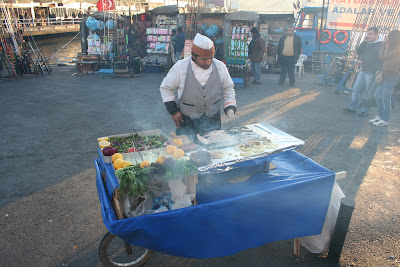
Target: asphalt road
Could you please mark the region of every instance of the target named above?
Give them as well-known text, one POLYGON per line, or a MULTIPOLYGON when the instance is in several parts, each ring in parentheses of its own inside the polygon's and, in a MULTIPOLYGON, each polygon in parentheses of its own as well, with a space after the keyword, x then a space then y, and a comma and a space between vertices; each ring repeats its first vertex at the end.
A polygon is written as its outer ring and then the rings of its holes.
MULTIPOLYGON (((173 122, 163 106, 158 89, 165 73, 145 73, 139 78, 114 78, 101 74, 73 75, 76 70, 71 67, 56 67, 52 75, 40 77, 28 76, 15 80, 2 79, 0 83, 0 110, 1 114, 0 193, 0 266, 100 266, 97 247, 107 230, 103 225, 95 183, 93 160, 97 157, 97 136, 127 133, 134 127, 139 130, 160 129, 167 133, 174 131, 173 122)), ((307 74, 298 79, 295 87, 277 86, 278 74, 262 74, 262 85, 253 85, 248 88, 236 88, 238 111, 234 120, 224 125, 225 128, 264 121, 292 135, 305 141, 305 146, 298 151, 334 172, 347 171, 347 178, 338 181, 346 196, 356 199, 356 206, 340 262, 340 266, 400 266, 399 190, 399 185, 400 107, 399 94, 395 95, 396 106, 388 127, 373 127, 367 121, 376 115, 376 109, 372 109, 370 117, 362 118, 353 114, 347 114, 341 109, 350 103, 350 94, 335 95, 333 87, 320 86, 314 83, 315 75, 307 74)), ((326 266, 324 255, 314 255, 302 247, 302 257, 293 256, 293 244, 291 240, 271 243, 227 257, 201 260, 174 257, 156 253, 145 266, 326 266)))

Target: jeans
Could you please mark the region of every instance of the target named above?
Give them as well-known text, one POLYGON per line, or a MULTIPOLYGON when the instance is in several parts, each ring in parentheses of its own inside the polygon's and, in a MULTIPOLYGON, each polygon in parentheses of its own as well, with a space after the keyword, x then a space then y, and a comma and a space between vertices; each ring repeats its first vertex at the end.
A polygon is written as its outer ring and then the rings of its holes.
POLYGON ((383 120, 387 122, 389 121, 391 109, 391 99, 393 92, 394 89, 398 82, 398 80, 396 81, 390 80, 386 80, 384 79, 383 81, 378 87, 376 91, 374 96, 376 101, 378 112, 378 116, 383 120))
POLYGON ((279 62, 281 67, 281 71, 280 75, 279 82, 283 84, 286 78, 287 73, 289 77, 290 84, 295 84, 295 77, 294 73, 295 69, 295 63, 294 56, 283 56, 283 55, 279 57, 279 62))
MULTIPOLYGON (((366 89, 370 87, 370 86, 374 80, 375 76, 374 74, 367 74, 362 71, 360 71, 356 79, 352 89, 353 90, 352 95, 352 102, 349 107, 351 109, 355 111, 360 107, 362 95, 366 89)), ((369 109, 368 107, 364 107, 362 106, 360 111, 368 113, 369 109)))
POLYGON ((256 82, 261 82, 261 62, 250 62, 251 71, 253 75, 256 82))

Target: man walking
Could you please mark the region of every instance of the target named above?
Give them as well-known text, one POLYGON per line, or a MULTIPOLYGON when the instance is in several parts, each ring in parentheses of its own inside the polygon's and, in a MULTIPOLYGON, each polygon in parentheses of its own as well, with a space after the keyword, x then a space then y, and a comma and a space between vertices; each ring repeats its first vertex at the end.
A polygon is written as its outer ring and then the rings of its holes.
POLYGON ((278 46, 278 61, 281 67, 281 71, 278 85, 283 85, 287 74, 288 74, 291 87, 295 85, 295 76, 294 74, 295 66, 302 51, 302 46, 301 39, 298 35, 294 34, 294 26, 289 26, 287 33, 280 38, 278 46))
POLYGON ((173 43, 175 52, 175 56, 176 62, 181 59, 181 55, 184 48, 185 43, 186 35, 187 34, 183 33, 183 29, 182 27, 178 27, 177 30, 178 31, 177 35, 173 37, 173 43))
POLYGON ((251 82, 254 84, 261 84, 261 63, 263 60, 264 55, 265 51, 265 41, 261 36, 257 28, 253 27, 250 31, 252 36, 252 39, 249 45, 249 51, 250 63, 251 71, 254 77, 254 81, 251 82))
MULTIPOLYGON (((362 65, 361 70, 358 75, 355 81, 353 86, 352 99, 352 103, 347 107, 343 110, 350 113, 356 113, 358 108, 361 106, 361 97, 364 91, 370 87, 375 78, 375 74, 381 67, 382 63, 379 57, 379 52, 382 44, 382 40, 379 40, 379 31, 377 27, 372 27, 367 30, 367 32, 363 41, 357 49, 358 58, 362 61, 362 65)), ((369 108, 362 106, 361 111, 358 115, 363 117, 368 116, 369 108)))

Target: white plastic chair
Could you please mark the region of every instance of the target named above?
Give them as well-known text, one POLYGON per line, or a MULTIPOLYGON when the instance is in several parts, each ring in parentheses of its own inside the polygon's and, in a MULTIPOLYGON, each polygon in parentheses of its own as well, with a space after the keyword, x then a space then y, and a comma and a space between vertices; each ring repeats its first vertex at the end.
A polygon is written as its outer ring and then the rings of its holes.
POLYGON ((300 77, 302 77, 300 76, 304 74, 304 63, 303 63, 308 57, 304 54, 300 54, 300 55, 296 64, 295 65, 296 72, 298 68, 298 76, 300 77))

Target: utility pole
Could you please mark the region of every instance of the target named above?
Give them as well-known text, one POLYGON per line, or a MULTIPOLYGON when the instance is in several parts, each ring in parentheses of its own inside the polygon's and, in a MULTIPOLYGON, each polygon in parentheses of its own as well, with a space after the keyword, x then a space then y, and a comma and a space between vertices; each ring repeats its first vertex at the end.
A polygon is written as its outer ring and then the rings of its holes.
POLYGON ((322 8, 321 17, 321 23, 320 27, 319 38, 320 40, 318 42, 318 51, 320 51, 321 42, 322 34, 323 34, 324 14, 325 0, 323 0, 322 8))

